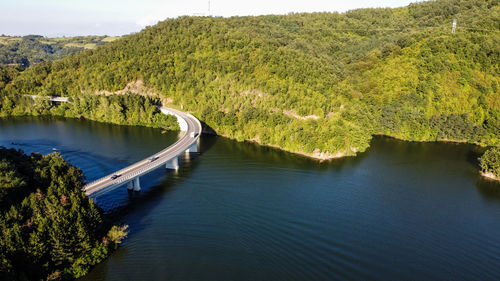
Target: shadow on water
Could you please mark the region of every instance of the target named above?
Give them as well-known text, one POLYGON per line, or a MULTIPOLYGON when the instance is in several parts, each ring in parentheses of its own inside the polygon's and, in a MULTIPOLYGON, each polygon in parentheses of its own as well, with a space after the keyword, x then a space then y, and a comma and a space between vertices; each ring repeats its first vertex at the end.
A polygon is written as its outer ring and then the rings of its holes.
POLYGON ((485 178, 481 176, 480 176, 476 184, 477 188, 479 192, 485 200, 491 201, 500 202, 500 182, 485 178))
POLYGON ((474 145, 470 145, 470 150, 467 152, 466 161, 471 164, 478 169, 480 169, 480 166, 479 159, 485 152, 488 148, 486 147, 482 147, 474 145))
POLYGON ((386 154, 390 152, 395 152, 400 155, 410 155, 417 152, 417 157, 426 157, 428 162, 437 161, 441 161, 447 159, 458 162, 464 161, 469 164, 470 172, 472 176, 477 178, 476 183, 477 190, 483 199, 496 202, 500 201, 500 182, 485 178, 479 174, 479 168, 480 170, 479 157, 489 148, 476 145, 463 143, 435 142, 409 142, 381 136, 376 136, 372 141, 369 151, 374 149, 379 152, 386 154))
POLYGON ((218 138, 216 136, 212 135, 203 135, 200 139, 199 147, 201 155, 202 154, 211 149, 216 143, 218 138))
POLYGON ((199 120, 202 126, 202 133, 207 136, 217 136, 217 133, 215 129, 214 129, 204 122, 200 120, 199 120))
POLYGON ((297 168, 315 170, 327 170, 333 168, 340 171, 345 165, 355 165, 358 163, 362 162, 366 155, 366 153, 358 153, 358 155, 354 157, 345 157, 323 161, 322 161, 298 154, 282 150, 281 149, 268 146, 263 146, 253 142, 239 142, 222 137, 211 137, 213 138, 217 138, 217 149, 219 150, 230 151, 237 155, 242 155, 246 159, 258 163, 264 163, 271 166, 277 165, 283 167, 297 168))
POLYGON ((394 138, 383 136, 374 136, 371 143, 370 151, 374 146, 378 151, 395 152, 398 154, 405 155, 418 153, 422 157, 428 158, 430 160, 437 159, 464 160, 464 159, 474 167, 478 167, 478 157, 482 155, 487 148, 481 147, 473 144, 448 142, 416 142, 399 140, 394 138))

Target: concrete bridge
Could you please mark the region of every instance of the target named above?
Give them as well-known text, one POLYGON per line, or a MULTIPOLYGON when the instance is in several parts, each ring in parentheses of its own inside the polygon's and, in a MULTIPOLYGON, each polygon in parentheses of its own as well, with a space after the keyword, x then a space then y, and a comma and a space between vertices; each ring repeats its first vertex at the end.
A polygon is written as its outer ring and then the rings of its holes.
POLYGON ((163 114, 173 115, 177 118, 180 128, 183 133, 182 137, 170 146, 159 152, 120 170, 99 179, 84 186, 84 191, 87 196, 94 198, 122 186, 126 185, 129 190, 139 191, 141 189, 140 184, 140 176, 144 175, 160 167, 176 170, 179 168, 178 159, 183 153, 198 152, 198 143, 202 130, 202 126, 198 119, 191 115, 174 109, 163 107, 158 107, 163 114))
MULTIPOLYGON (((183 153, 197 152, 199 139, 202 132, 202 128, 201 124, 197 118, 190 114, 166 107, 158 107, 163 114, 172 115, 176 117, 180 128, 183 133, 182 137, 170 146, 159 152, 111 174, 103 177, 84 186, 84 191, 87 196, 95 199, 97 197, 122 186, 126 186, 130 190, 138 191, 141 189, 140 182, 140 176, 144 175, 160 167, 176 170, 179 168, 178 159, 183 153)), ((50 101, 57 102, 68 102, 68 97, 62 97, 46 96, 50 101)), ((41 96, 30 96, 35 100, 41 96)))

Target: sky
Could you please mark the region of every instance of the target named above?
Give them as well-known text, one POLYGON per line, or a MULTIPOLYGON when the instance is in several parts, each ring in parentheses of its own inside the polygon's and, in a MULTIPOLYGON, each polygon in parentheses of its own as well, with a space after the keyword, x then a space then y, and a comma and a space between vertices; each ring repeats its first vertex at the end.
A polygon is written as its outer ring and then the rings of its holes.
POLYGON ((149 25, 153 25, 159 21, 185 15, 205 15, 229 17, 234 16, 276 14, 285 14, 291 12, 342 12, 358 8, 385 7, 398 7, 405 6, 417 0, 308 0, 304 1, 290 0, 210 0, 210 14, 209 9, 209 0, 0 0, 0 34, 11 35, 20 35, 35 34, 52 37, 83 35, 123 35, 139 31, 149 25))

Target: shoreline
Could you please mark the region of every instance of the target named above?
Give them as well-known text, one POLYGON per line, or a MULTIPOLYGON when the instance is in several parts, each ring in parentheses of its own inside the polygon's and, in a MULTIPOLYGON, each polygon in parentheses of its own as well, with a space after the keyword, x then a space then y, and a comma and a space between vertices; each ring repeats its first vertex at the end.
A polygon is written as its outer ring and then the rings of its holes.
POLYGON ((482 177, 483 177, 489 180, 498 181, 500 182, 500 177, 497 176, 490 172, 486 172, 482 171, 480 173, 482 177))
MULTIPOLYGON (((263 146, 274 148, 284 151, 302 156, 322 162, 347 157, 354 157, 358 155, 358 152, 365 152, 363 151, 358 151, 357 149, 349 148, 355 154, 347 154, 346 151, 333 154, 329 152, 316 152, 310 153, 298 151, 294 151, 283 148, 278 145, 266 144, 261 144, 258 140, 254 139, 249 139, 241 141, 244 142, 254 143, 263 146)), ((446 143, 467 144, 468 142, 465 140, 451 140, 447 139, 427 140, 423 140, 419 141, 415 140, 409 140, 390 135, 378 133, 371 136, 378 136, 385 137, 407 142, 432 143, 430 142, 442 143, 446 143)), ((238 141, 234 138, 232 138, 225 135, 221 135, 215 134, 215 136, 220 136, 229 139, 238 141)), ((477 143, 469 143, 478 146, 484 147, 484 145, 477 143)), ((370 145, 366 148, 366 149, 370 149, 370 145)))
MULTIPOLYGON (((390 135, 382 133, 376 133, 378 134, 373 134, 372 137, 375 136, 379 136, 391 138, 402 141, 411 142, 427 143, 431 142, 444 143, 450 143, 465 144, 469 143, 467 140, 457 140, 445 139, 425 140, 409 140, 395 136, 390 135)), ((480 143, 470 143, 471 144, 481 146, 481 147, 485 146, 487 146, 480 143)))
MULTIPOLYGON (((333 153, 316 151, 311 153, 300 151, 295 151, 283 148, 278 145, 268 144, 262 144, 258 139, 245 139, 240 142, 246 142, 253 143, 263 146, 281 150, 282 151, 294 154, 320 162, 330 161, 347 157, 354 157, 358 155, 358 152, 363 152, 366 150, 360 151, 355 148, 350 148, 342 152, 333 153), (353 154, 348 154, 349 149, 353 154)), ((162 134, 166 131, 177 131, 170 128, 155 127, 148 125, 124 124, 119 124, 111 122, 92 119, 87 118, 83 116, 75 117, 47 114, 34 115, 26 114, 21 115, 7 116, 0 116, 0 118, 19 117, 50 117, 74 119, 79 119, 121 126, 140 126, 159 129, 161 130, 162 134)), ((372 134, 372 137, 377 136, 392 138, 400 141, 411 142, 416 142, 427 143, 431 142, 444 143, 452 143, 463 144, 468 142, 464 140, 451 140, 447 139, 427 140, 407 140, 399 137, 381 133, 372 134)), ((207 126, 203 128, 202 134, 222 137, 239 142, 236 138, 230 137, 224 134, 218 134, 211 128, 207 126)), ((485 173, 481 172, 482 176, 489 179, 500 181, 500 177, 497 177, 491 173, 485 173)), ((470 143, 483 147, 484 145, 477 143, 470 143)), ((366 149, 370 148, 369 144, 366 149)))
POLYGON ((88 118, 82 115, 78 116, 66 116, 62 115, 44 114, 35 115, 31 114, 22 114, 18 115, 0 115, 0 119, 15 118, 56 118, 76 120, 82 120, 101 123, 119 126, 134 126, 150 128, 157 129, 161 130, 162 135, 167 131, 180 131, 180 129, 175 129, 156 126, 147 125, 141 124, 137 124, 123 123, 125 124, 111 122, 88 118))
MULTIPOLYGON (((243 140, 243 142, 255 143, 261 146, 273 148, 290 153, 298 155, 321 162, 323 162, 346 157, 353 157, 357 156, 357 152, 353 152, 356 154, 351 155, 347 155, 346 152, 339 152, 335 154, 332 154, 328 152, 321 152, 311 153, 296 151, 289 150, 281 147, 277 145, 267 144, 263 144, 256 140, 243 140)), ((232 140, 236 140, 236 139, 225 137, 227 136, 221 136, 232 140)))

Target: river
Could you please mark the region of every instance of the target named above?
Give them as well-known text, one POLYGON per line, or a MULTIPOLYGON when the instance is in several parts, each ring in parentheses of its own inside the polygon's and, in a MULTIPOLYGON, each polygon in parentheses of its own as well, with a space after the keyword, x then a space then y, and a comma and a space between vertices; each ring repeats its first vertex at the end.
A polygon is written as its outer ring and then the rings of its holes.
MULTIPOLYGON (((183 158, 178 172, 160 169, 140 179, 143 189, 140 193, 127 194, 125 186, 97 199, 99 205, 117 221, 130 225, 130 233, 120 248, 104 262, 96 266, 83 280, 428 280, 499 280, 500 273, 500 184, 480 178, 476 160, 482 149, 466 144, 438 143, 414 143, 379 137, 373 139, 370 150, 357 156, 322 163, 271 148, 214 137, 203 137, 200 144, 201 154, 183 158)), ((88 180, 93 180, 163 149, 178 138, 178 132, 161 133, 159 129, 119 126, 79 120, 35 118, 0 119, 0 145, 22 149, 27 152, 49 153, 57 150, 70 162, 83 170, 88 180)))

